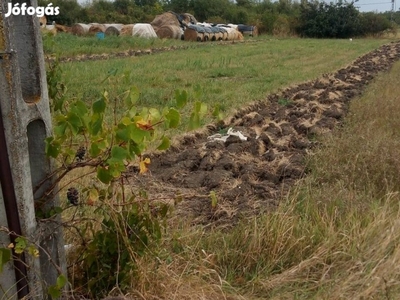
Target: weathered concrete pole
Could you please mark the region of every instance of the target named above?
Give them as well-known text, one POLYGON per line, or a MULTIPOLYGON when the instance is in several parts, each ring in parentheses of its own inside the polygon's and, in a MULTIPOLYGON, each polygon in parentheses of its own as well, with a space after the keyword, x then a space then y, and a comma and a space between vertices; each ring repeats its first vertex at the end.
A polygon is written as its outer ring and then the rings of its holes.
MULTIPOLYGON (((21 299, 27 292, 30 299, 47 299, 47 286, 54 285, 61 270, 66 275, 64 247, 61 228, 57 223, 57 218, 52 222, 41 222, 36 219, 35 202, 39 199, 43 200, 45 189, 53 183, 49 180, 34 194, 33 189, 51 173, 52 166, 45 154, 45 138, 51 135, 51 121, 41 34, 38 17, 29 15, 13 15, 5 17, 9 0, 0 0, 0 110, 5 140, 5 144, 0 150, 0 157, 8 154, 9 169, 11 177, 7 176, 7 162, 2 162, 0 168, 4 169, 0 179, 0 225, 14 231, 16 235, 21 234, 41 247, 39 260, 29 255, 22 257, 28 267, 23 270, 15 270, 15 264, 9 264, 0 276, 0 299, 21 299), (19 276, 26 273, 25 281, 19 276)), ((37 0, 13 0, 11 4, 24 3, 28 6, 37 7, 37 0)), ((10 244, 10 236, 4 233, 0 233, 0 247, 10 244)), ((50 196, 46 204, 46 210, 57 205, 57 197, 50 196)))

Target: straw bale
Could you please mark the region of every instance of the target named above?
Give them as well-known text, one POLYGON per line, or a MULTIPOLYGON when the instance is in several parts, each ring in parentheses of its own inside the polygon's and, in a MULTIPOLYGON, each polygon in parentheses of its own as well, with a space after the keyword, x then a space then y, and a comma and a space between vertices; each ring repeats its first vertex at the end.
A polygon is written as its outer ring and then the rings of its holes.
POLYGON ((183 34, 183 29, 182 31, 181 27, 173 25, 166 25, 159 28, 157 28, 156 33, 159 38, 164 39, 164 38, 171 39, 181 39, 183 34))
POLYGON ((121 27, 120 34, 122 36, 132 36, 134 24, 127 24, 129 25, 124 25, 121 27))
POLYGON ((135 36, 147 38, 157 38, 157 35, 154 29, 151 24, 147 23, 136 23, 133 27, 132 35, 135 36))
POLYGON ((105 25, 101 24, 93 24, 95 25, 91 25, 89 29, 88 34, 93 35, 94 35, 99 32, 100 32, 104 33, 106 29, 105 25))
POLYGON ((71 27, 68 27, 63 25, 55 24, 55 29, 56 27, 57 32, 71 32, 71 27))
POLYGON ((105 34, 109 36, 112 35, 120 36, 120 31, 121 30, 123 25, 121 24, 107 24, 106 27, 105 34))
POLYGON ((181 13, 181 17, 182 17, 184 22, 188 24, 197 24, 198 22, 195 17, 191 14, 187 13, 183 13, 182 15, 181 13))
POLYGON ((45 28, 47 23, 47 19, 46 16, 43 16, 39 18, 40 27, 45 28))
POLYGON ((202 41, 203 39, 203 33, 199 33, 193 28, 191 28, 187 27, 184 32, 184 40, 187 41, 202 41))
POLYGON ((90 26, 91 25, 80 23, 75 23, 77 24, 73 24, 73 27, 72 25, 71 30, 72 34, 80 36, 88 34, 88 33, 90 26))
POLYGON ((170 12, 166 12, 164 13, 156 16, 152 22, 150 23, 155 29, 156 30, 161 27, 164 26, 169 25, 180 26, 180 23, 177 17, 174 13, 170 12))

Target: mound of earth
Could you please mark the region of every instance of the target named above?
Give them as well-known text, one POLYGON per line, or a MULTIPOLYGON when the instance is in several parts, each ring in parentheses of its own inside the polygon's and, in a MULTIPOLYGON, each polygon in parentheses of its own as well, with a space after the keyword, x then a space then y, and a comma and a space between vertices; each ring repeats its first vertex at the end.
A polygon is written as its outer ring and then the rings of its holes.
POLYGON ((241 217, 257 214, 276 206, 278 202, 299 179, 306 175, 305 158, 308 152, 316 146, 315 136, 331 131, 341 122, 346 114, 350 100, 361 93, 364 88, 379 72, 388 70, 396 60, 400 59, 400 41, 383 46, 372 52, 359 58, 349 66, 334 73, 324 75, 319 79, 288 88, 238 112, 223 127, 209 126, 205 131, 181 136, 179 145, 162 154, 152 155, 149 173, 139 176, 134 170, 129 174, 131 183, 137 186, 142 186, 151 192, 151 198, 160 199, 174 199, 179 195, 182 200, 177 205, 176 211, 179 216, 193 219, 193 223, 220 225, 233 223, 241 217), (243 133, 248 138, 245 142, 236 137, 229 137, 225 142, 208 140, 207 136, 220 132, 225 132, 229 128, 233 128, 243 133), (210 191, 214 191, 218 200, 217 205, 212 205, 210 191))

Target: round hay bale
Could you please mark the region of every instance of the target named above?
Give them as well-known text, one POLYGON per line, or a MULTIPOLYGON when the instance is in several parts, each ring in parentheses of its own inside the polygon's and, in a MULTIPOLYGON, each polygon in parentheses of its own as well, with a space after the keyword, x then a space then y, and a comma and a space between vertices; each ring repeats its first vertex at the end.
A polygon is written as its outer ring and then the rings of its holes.
POLYGON ((71 27, 68 27, 63 25, 55 24, 55 29, 56 27, 57 32, 71 32, 71 27))
POLYGON ((183 34, 183 33, 182 29, 178 26, 170 25, 165 25, 155 30, 157 35, 160 39, 181 39, 183 34))
POLYGON ((244 40, 244 37, 242 33, 238 31, 237 30, 236 36, 236 40, 244 40))
POLYGON ((129 25, 124 25, 121 27, 120 34, 122 36, 132 36, 134 24, 127 24, 129 25))
POLYGON ((187 27, 184 32, 184 40, 187 41, 202 41, 203 39, 203 33, 199 34, 195 29, 187 27))
POLYGON ((105 25, 101 24, 98 24, 90 26, 89 31, 88 29, 88 34, 93 35, 94 35, 99 32, 100 32, 104 33, 106 29, 105 25))
POLYGON ((107 26, 106 27, 105 34, 108 36, 115 35, 113 36, 118 36, 120 35, 120 31, 123 25, 121 24, 111 24, 107 26))
POLYGON ((47 19, 46 16, 43 16, 39 18, 40 27, 45 28, 47 23, 47 19))
POLYGON ((152 25, 148 23, 136 23, 133 28, 132 35, 133 36, 141 37, 146 38, 157 38, 157 35, 152 25))
POLYGON ((87 24, 79 23, 75 23, 71 28, 71 32, 72 34, 80 36, 88 34, 88 33, 90 26, 87 24))
POLYGON ((191 14, 187 13, 182 13, 184 14, 179 15, 184 19, 182 20, 188 24, 197 24, 198 22, 195 17, 191 14))
POLYGON ((160 15, 157 15, 154 19, 150 24, 155 28, 161 28, 162 26, 171 25, 179 26, 180 24, 176 14, 175 14, 171 12, 166 12, 160 15))

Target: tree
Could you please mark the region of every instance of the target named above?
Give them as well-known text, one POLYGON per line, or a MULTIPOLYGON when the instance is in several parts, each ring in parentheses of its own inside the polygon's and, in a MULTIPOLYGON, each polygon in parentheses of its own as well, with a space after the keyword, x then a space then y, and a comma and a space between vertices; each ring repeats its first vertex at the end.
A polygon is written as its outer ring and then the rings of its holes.
POLYGON ((360 19, 358 10, 354 7, 353 3, 348 3, 338 2, 337 4, 331 3, 330 4, 314 2, 303 2, 301 5, 299 20, 300 24, 298 28, 298 32, 301 36, 321 38, 347 38, 361 34, 360 33, 360 19))
POLYGON ((79 22, 83 22, 87 20, 87 11, 82 7, 78 4, 76 0, 39 0, 38 3, 39 6, 46 6, 51 3, 55 7, 59 7, 60 11, 60 14, 51 16, 47 16, 49 22, 55 21, 57 24, 68 25, 79 22))

